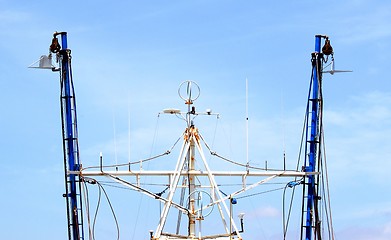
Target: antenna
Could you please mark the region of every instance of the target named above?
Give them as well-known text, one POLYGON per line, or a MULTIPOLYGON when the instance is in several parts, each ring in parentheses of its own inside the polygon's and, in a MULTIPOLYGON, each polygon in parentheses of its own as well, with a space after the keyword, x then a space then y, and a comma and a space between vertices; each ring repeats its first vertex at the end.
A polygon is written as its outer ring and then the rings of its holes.
POLYGON ((116 136, 116 132, 115 117, 115 113, 113 109, 113 124, 114 140, 114 146, 115 156, 116 170, 118 170, 118 166, 117 153, 117 149, 116 136))
POLYGON ((130 170, 131 154, 131 135, 130 131, 131 127, 130 116, 130 95, 128 98, 128 149, 129 147, 128 154, 129 170, 130 170))
POLYGON ((248 148, 249 142, 248 137, 249 139, 248 128, 248 122, 249 118, 248 117, 248 80, 246 76, 246 82, 245 80, 246 84, 246 114, 245 112, 246 116, 246 159, 247 171, 248 169, 249 161, 249 157, 248 148))
POLYGON ((284 106, 284 92, 282 88, 281 91, 281 114, 283 137, 283 142, 282 140, 283 148, 283 166, 284 172, 286 169, 286 150, 285 133, 285 129, 284 106))

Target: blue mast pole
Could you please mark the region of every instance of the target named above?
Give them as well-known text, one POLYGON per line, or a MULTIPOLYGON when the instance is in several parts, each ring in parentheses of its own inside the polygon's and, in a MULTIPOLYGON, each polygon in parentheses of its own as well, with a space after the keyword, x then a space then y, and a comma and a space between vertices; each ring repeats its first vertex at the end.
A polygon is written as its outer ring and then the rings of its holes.
MULTIPOLYGON (((307 140, 309 144, 308 166, 306 168, 306 172, 314 172, 315 170, 319 139, 319 129, 318 125, 319 117, 319 103, 320 99, 319 92, 319 82, 321 71, 321 54, 320 50, 321 46, 321 39, 323 36, 319 35, 315 35, 315 52, 311 55, 313 55, 312 64, 313 64, 312 95, 310 100, 311 102, 311 120, 310 137, 309 141, 307 140)), ((306 211, 305 234, 305 240, 311 240, 312 238, 314 210, 314 203, 317 199, 316 191, 315 187, 315 176, 311 174, 308 178, 307 187, 307 200, 306 211)))
POLYGON ((71 51, 68 47, 67 40, 67 32, 56 33, 54 35, 53 41, 51 47, 52 52, 58 52, 61 60, 60 76, 61 84, 61 110, 62 118, 63 138, 64 160, 64 165, 66 185, 66 194, 63 195, 67 200, 68 235, 70 240, 77 240, 84 239, 83 226, 83 220, 81 208, 81 196, 80 192, 81 186, 79 176, 68 172, 80 170, 77 131, 76 106, 71 69, 71 51), (57 35, 61 35, 61 51, 57 39, 57 35))

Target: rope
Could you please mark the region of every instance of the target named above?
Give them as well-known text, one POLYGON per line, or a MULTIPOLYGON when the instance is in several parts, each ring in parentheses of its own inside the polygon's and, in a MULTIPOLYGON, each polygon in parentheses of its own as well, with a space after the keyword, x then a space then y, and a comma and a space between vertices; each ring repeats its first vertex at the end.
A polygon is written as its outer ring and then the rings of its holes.
POLYGON ((283 218, 283 232, 284 240, 286 239, 286 235, 288 230, 288 226, 289 224, 292 207, 293 203, 293 199, 296 188, 295 187, 302 183, 303 183, 303 178, 298 181, 297 181, 295 177, 295 181, 290 182, 285 185, 284 187, 282 203, 283 209, 283 214, 282 212, 283 218), (289 209, 287 219, 285 222, 285 195, 287 187, 293 188, 293 190, 290 201, 289 209))
POLYGON ((85 183, 84 184, 86 191, 85 196, 87 208, 86 208, 87 213, 88 225, 90 235, 89 238, 95 240, 95 227, 98 214, 101 202, 101 194, 103 190, 103 192, 109 205, 111 212, 115 222, 117 233, 117 240, 121 239, 120 238, 120 233, 118 221, 113 207, 109 197, 102 184, 95 179, 89 178, 84 178, 81 180, 85 183), (93 224, 92 225, 92 231, 91 228, 90 222, 89 205, 89 200, 87 184, 86 183, 94 184, 98 184, 98 200, 94 216, 93 224))
MULTIPOLYGON (((307 125, 309 120, 308 119, 309 109, 310 105, 310 101, 309 100, 311 97, 312 84, 314 76, 314 70, 317 64, 312 64, 311 76, 309 85, 309 89, 307 99, 308 99, 307 103, 305 116, 304 120, 302 136, 299 153, 297 165, 296 169, 298 170, 300 164, 301 156, 303 148, 303 144, 305 146, 304 149, 305 154, 304 157, 304 161, 303 166, 306 166, 307 156, 307 145, 308 144, 304 143, 304 138, 307 139, 308 135, 308 128, 306 128, 307 125)), ((306 184, 303 184, 302 203, 301 216, 301 220, 303 224, 304 218, 304 212, 305 196, 305 192, 306 184)), ((293 203, 293 199, 295 192, 295 188, 291 196, 291 201, 290 205, 289 214, 290 215, 291 210, 293 203)), ((302 226, 300 233, 300 239, 304 238, 303 237, 304 231, 303 233, 303 228, 302 226)), ((316 63, 317 63, 316 59, 315 58, 316 63)), ((288 221, 287 226, 289 223, 288 221)))
MULTIPOLYGON (((262 168, 251 166, 248 164, 244 164, 237 162, 234 161, 226 158, 220 155, 214 151, 211 150, 211 149, 204 139, 200 133, 199 134, 200 138, 204 143, 207 149, 209 150, 210 154, 219 158, 232 164, 237 165, 243 167, 245 167, 247 169, 264 170, 267 170, 266 168, 262 168)), ((269 170, 273 170, 274 169, 269 169, 269 170)))
POLYGON ((93 223, 92 230, 92 235, 94 240, 95 240, 95 228, 96 220, 98 212, 100 206, 101 196, 101 188, 98 188, 99 192, 98 190, 98 199, 97 206, 95 211, 93 223))
POLYGON ((240 199, 254 196, 268 193, 284 189, 286 187, 282 187, 278 188, 269 190, 256 193, 243 196, 239 197, 235 197, 236 199, 240 199))
POLYGON ((138 164, 141 162, 147 162, 163 156, 168 155, 172 152, 173 149, 182 137, 183 135, 182 133, 181 137, 179 137, 171 148, 165 152, 155 156, 140 160, 132 162, 119 164, 109 165, 96 166, 92 166, 84 168, 83 168, 79 171, 83 171, 89 169, 97 169, 102 167, 103 168, 113 168, 118 167, 129 166, 134 164, 138 164))
POLYGON ((87 219, 89 234, 89 239, 92 240, 93 233, 92 233, 90 217, 89 205, 89 198, 88 189, 87 185, 83 179, 80 180, 82 180, 85 191, 84 192, 84 197, 86 208, 87 219))
MULTIPOLYGON (((328 200, 324 202, 327 216, 327 221, 329 233, 329 239, 331 235, 331 239, 334 240, 335 236, 334 237, 334 232, 332 220, 331 206, 330 195, 329 185, 328 176, 328 172, 326 154, 324 140, 323 141, 323 155, 324 169, 326 184, 323 184, 323 187, 326 186, 326 191, 324 191, 325 198, 328 200), (327 209, 329 213, 328 215, 327 213, 327 209)), ((324 135, 321 136, 324 138, 324 135)))
POLYGON ((117 240, 121 239, 120 238, 120 234, 119 225, 116 217, 115 212, 112 205, 110 200, 106 191, 103 187, 98 181, 97 184, 98 184, 100 188, 102 188, 104 194, 107 200, 111 210, 116 226, 117 232, 117 240))
POLYGON ((102 168, 111 168, 118 167, 127 166, 140 163, 140 161, 145 162, 150 161, 163 156, 172 153, 169 151, 167 151, 163 153, 155 156, 153 157, 148 158, 141 160, 132 162, 120 164, 107 165, 97 166, 92 166, 80 169, 83 171, 89 169, 93 169, 102 168))

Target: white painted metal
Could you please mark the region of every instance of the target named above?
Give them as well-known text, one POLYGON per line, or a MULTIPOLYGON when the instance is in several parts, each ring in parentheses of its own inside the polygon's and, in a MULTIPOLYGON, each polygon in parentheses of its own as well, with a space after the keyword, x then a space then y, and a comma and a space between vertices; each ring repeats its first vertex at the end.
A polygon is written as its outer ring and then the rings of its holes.
MULTIPOLYGON (((217 194, 218 198, 222 200, 223 197, 215 180, 214 176, 213 176, 205 158, 199 139, 197 139, 197 145, 196 145, 200 155, 205 167, 207 174, 208 172, 208 177, 210 182, 213 187, 213 193, 217 194)), ((221 207, 219 203, 217 203, 217 205, 220 211, 221 218, 223 222, 227 234, 229 234, 230 230, 227 226, 227 224, 224 215, 221 210, 220 207, 221 207)), ((230 212, 226 205, 225 201, 221 201, 222 204, 226 213, 230 218, 231 222, 233 222, 232 220, 232 216, 230 216, 230 212)), ((240 234, 235 224, 233 224, 233 227, 235 231, 238 235, 240 238, 240 234)))
POLYGON ((189 150, 190 142, 186 142, 184 145, 182 151, 181 149, 181 154, 178 159, 178 164, 177 164, 175 172, 171 182, 170 183, 170 187, 168 197, 163 209, 158 227, 157 228, 154 237, 154 239, 159 239, 160 236, 163 230, 164 225, 166 221, 169 210, 171 206, 174 195, 181 175, 180 173, 183 168, 188 150, 189 150))
MULTIPOLYGON (((272 170, 262 171, 257 170, 251 171, 210 171, 211 175, 221 177, 219 176, 240 177, 267 177, 276 175, 279 177, 302 177, 312 175, 318 175, 320 172, 309 172, 291 171, 289 170, 285 171, 281 170, 281 171, 272 170)), ((133 176, 137 177, 142 176, 165 176, 169 177, 174 175, 175 171, 170 170, 164 171, 151 171, 143 170, 139 171, 135 170, 127 171, 98 171, 82 170, 80 171, 68 171, 68 174, 76 174, 81 175, 86 177, 99 176, 104 176, 108 174, 114 176, 133 176)), ((193 174, 199 176, 208 176, 208 173, 206 171, 196 170, 191 171, 180 171, 180 175, 184 175, 193 174)))

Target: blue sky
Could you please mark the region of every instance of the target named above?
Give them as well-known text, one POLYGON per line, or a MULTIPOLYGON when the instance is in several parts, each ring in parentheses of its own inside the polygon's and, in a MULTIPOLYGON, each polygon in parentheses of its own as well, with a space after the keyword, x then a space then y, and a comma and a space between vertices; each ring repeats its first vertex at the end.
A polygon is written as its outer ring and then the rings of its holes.
MULTIPOLYGON (((131 159, 143 158, 166 150, 183 129, 180 121, 166 117, 156 118, 158 112, 167 107, 185 108, 177 95, 177 88, 182 81, 192 79, 201 86, 201 95, 196 105, 199 110, 210 108, 221 114, 217 136, 223 139, 214 139, 215 120, 200 119, 200 126, 204 126, 205 136, 220 152, 239 161, 245 160, 245 78, 249 81, 249 111, 250 143, 249 158, 254 164, 280 167, 283 149, 287 152, 288 166, 295 166, 297 156, 311 70, 310 55, 314 48, 314 34, 329 35, 334 49, 337 68, 355 70, 351 73, 324 76, 324 123, 334 225, 337 239, 369 239, 382 240, 391 238, 391 195, 389 190, 391 162, 390 126, 391 120, 391 96, 388 59, 390 54, 391 30, 391 4, 386 1, 353 0, 341 1, 167 1, 66 1, 56 3, 52 1, 18 1, 0 0, 0 101, 1 151, 0 168, 2 173, 0 206, 2 206, 0 239, 67 239, 65 202, 62 196, 64 191, 61 128, 58 75, 49 71, 27 69, 29 65, 43 54, 47 54, 53 31, 66 31, 73 58, 73 74, 76 90, 81 161, 85 164, 97 164, 100 151, 108 162, 128 162, 129 148, 131 159), (131 140, 129 145, 128 136, 129 120, 131 140), (154 143, 155 130, 159 130, 154 143)), ((126 192, 124 197, 113 197, 114 208, 120 212, 121 239, 148 239, 148 231, 155 228, 155 222, 147 220, 157 218, 158 205, 137 194, 126 192), (151 204, 147 211, 137 210, 146 203, 151 204), (139 223, 135 229, 134 218, 139 223)), ((281 239, 281 191, 269 199, 243 203, 253 208, 249 214, 245 239, 281 239)), ((102 212, 100 235, 95 239, 113 239, 115 228, 108 212, 102 212)))

